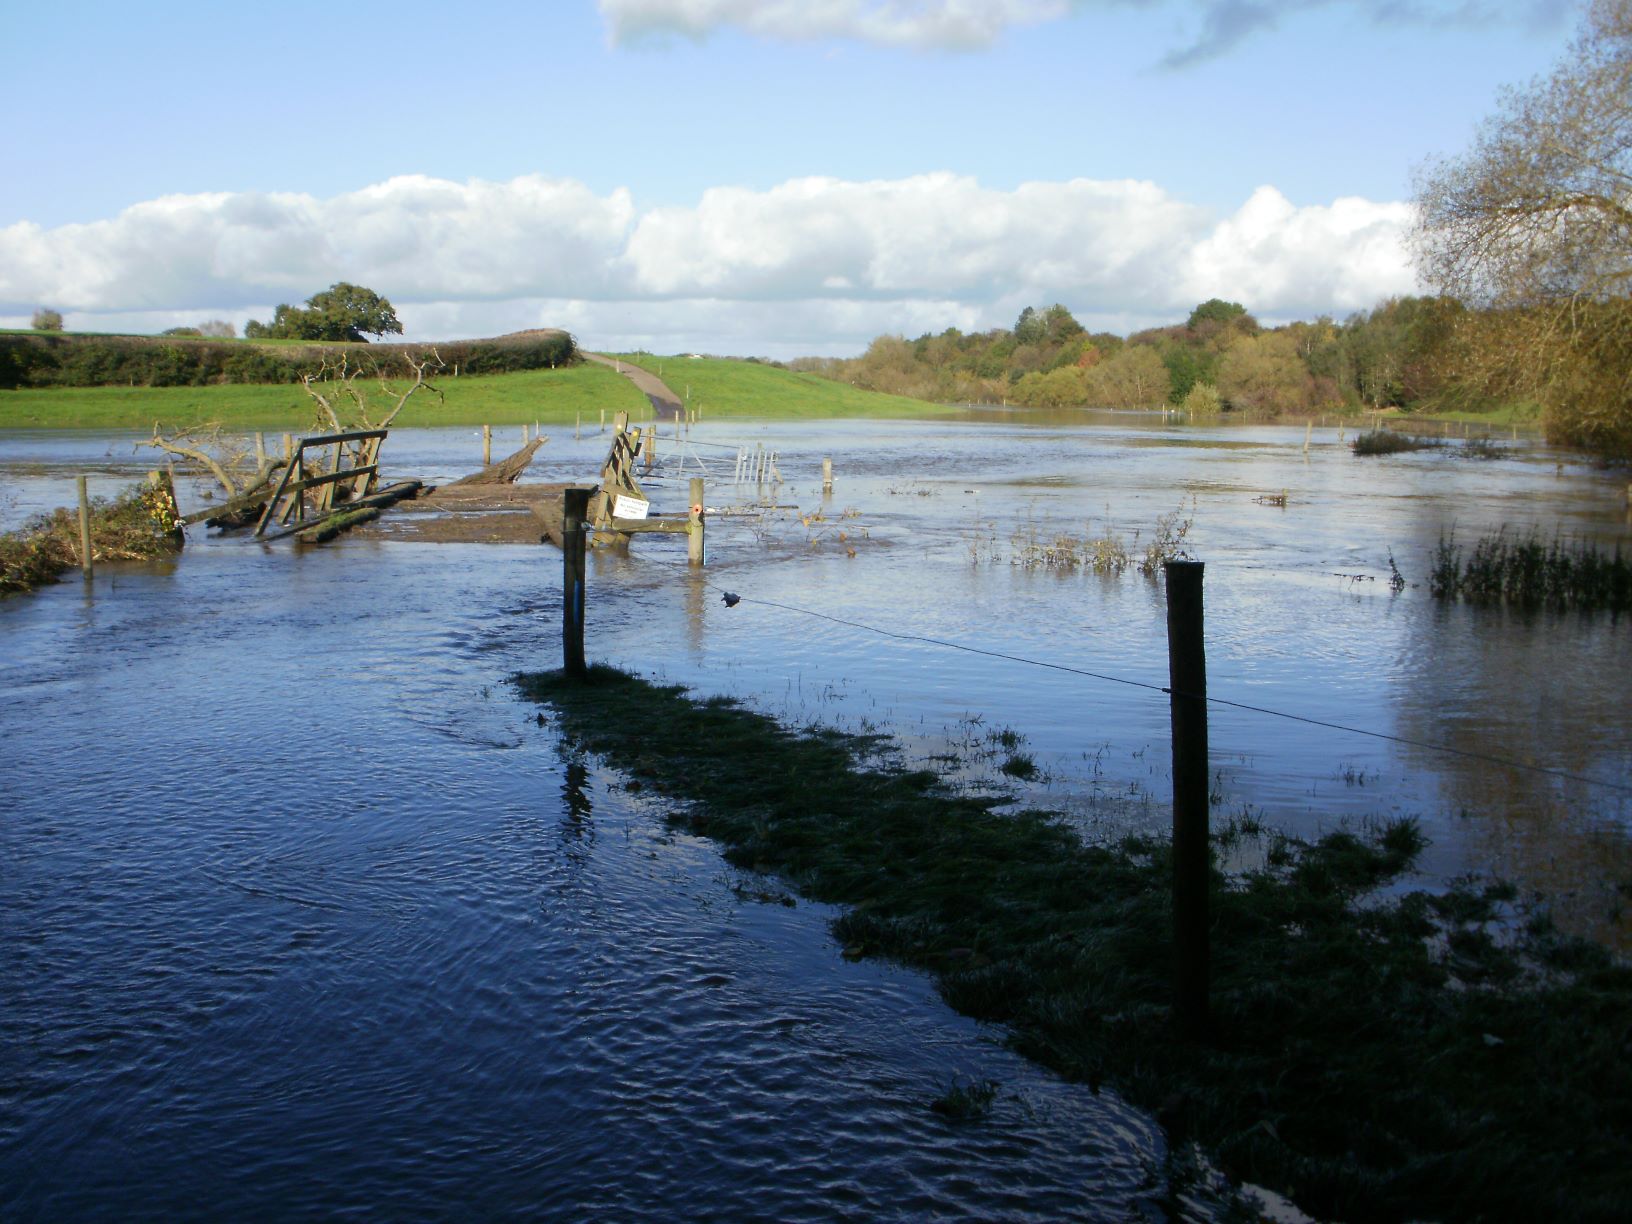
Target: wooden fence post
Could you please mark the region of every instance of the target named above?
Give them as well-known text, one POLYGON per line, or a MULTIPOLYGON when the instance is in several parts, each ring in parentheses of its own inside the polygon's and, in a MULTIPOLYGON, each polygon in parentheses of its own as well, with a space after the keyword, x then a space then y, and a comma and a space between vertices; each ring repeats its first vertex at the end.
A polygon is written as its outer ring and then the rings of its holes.
POLYGON ((492 435, 491 426, 484 424, 482 428, 483 444, 483 465, 487 466, 491 465, 491 445, 492 435))
POLYGON ((81 475, 77 477, 79 529, 83 575, 88 579, 93 575, 94 560, 91 540, 90 509, 86 476, 81 475))
POLYGON ((1208 895, 1210 878, 1208 752, 1205 655, 1203 625, 1203 563, 1198 561, 1169 561, 1165 563, 1170 673, 1170 712, 1172 736, 1173 812, 1174 1016, 1180 1031, 1189 1038, 1202 1037, 1208 1029, 1209 959, 1208 895))
POLYGON ((582 679, 587 673, 584 650, 585 595, 585 523, 592 490, 569 488, 564 491, 562 543, 563 563, 563 663, 566 676, 582 679))
POLYGON ((702 477, 694 477, 690 479, 690 501, 688 517, 688 563, 693 566, 702 566, 705 561, 705 537, 704 481, 702 477))
POLYGON ((831 458, 824 458, 822 462, 822 490, 824 494, 830 494, 833 489, 833 466, 831 458))

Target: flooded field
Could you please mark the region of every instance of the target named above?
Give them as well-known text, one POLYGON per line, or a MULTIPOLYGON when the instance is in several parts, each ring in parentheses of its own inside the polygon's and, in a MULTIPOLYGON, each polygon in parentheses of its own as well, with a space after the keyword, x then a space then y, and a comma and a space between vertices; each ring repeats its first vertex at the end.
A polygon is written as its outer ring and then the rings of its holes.
MULTIPOLYGON (((1024 1064, 910 974, 840 958, 821 906, 779 904, 780 887, 741 876, 592 760, 577 759, 504 681, 559 662, 560 557, 548 547, 408 544, 376 530, 307 550, 193 532, 183 555, 0 602, 0 892, 0 1215, 27 1220, 117 1211, 128 1216, 555 1211, 619 1217, 1159 1218, 1161 1133, 1144 1115, 1024 1064), (955 1079, 1001 1085, 991 1118, 960 1126, 929 1108, 955 1079)), ((690 452, 664 432, 655 509, 684 509, 684 477, 709 469, 709 567, 688 572, 679 538, 590 558, 589 657, 742 700, 791 720, 887 731, 909 758, 1071 813, 1087 838, 1166 827, 1168 739, 1164 610, 1159 583, 1026 563, 1031 542, 1116 536, 1138 557, 1164 517, 1207 568, 1208 657, 1212 713, 1215 829, 1313 832, 1404 813, 1432 839, 1417 885, 1485 871, 1544 894, 1566 926, 1630 947, 1632 732, 1624 709, 1632 630, 1626 620, 1441 605, 1426 593, 1429 560, 1443 534, 1469 540, 1499 527, 1631 546, 1620 475, 1517 441, 1482 461, 1442 450, 1360 461, 1331 430, 1259 427, 1180 427, 1149 416, 987 417, 939 422, 718 423, 697 428, 690 452), (785 483, 773 493, 730 482, 738 444, 773 446, 785 483), (1029 782, 1001 770, 1020 753, 1036 766, 1029 782), (837 469, 831 498, 819 486, 823 456, 837 469)), ((74 474, 111 493, 152 464, 123 437, 0 433, 0 527, 73 499, 74 474)), ((389 476, 447 480, 481 462, 480 430, 394 431, 383 457, 389 476)), ((596 470, 607 437, 556 430, 529 479, 581 479, 596 470)), ((1231 839, 1231 861, 1252 862, 1256 839, 1231 839)))

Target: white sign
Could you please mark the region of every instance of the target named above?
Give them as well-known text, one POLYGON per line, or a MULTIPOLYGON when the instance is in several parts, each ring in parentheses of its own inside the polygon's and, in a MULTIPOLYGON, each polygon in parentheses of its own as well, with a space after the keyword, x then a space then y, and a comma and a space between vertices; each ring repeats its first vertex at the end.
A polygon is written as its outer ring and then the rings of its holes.
POLYGON ((613 509, 613 517, 625 519, 647 519, 650 504, 649 501, 625 495, 617 495, 614 500, 613 509))

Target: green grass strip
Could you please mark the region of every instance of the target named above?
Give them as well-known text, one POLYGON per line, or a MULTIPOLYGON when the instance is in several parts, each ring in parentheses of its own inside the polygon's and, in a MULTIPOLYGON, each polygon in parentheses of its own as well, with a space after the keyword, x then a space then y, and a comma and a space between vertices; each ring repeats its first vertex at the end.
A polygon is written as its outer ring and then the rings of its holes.
POLYGON ((618 355, 621 361, 636 365, 661 379, 685 404, 701 412, 703 421, 734 417, 789 419, 817 419, 855 417, 917 418, 947 414, 951 409, 927 401, 869 391, 831 379, 760 362, 718 358, 662 357, 644 353, 618 355))
POLYGON ((1561 936, 1536 919, 1511 939, 1492 937, 1512 893, 1496 886, 1380 901, 1366 895, 1407 868, 1423 843, 1413 822, 1394 823, 1369 840, 1340 831, 1312 844, 1274 838, 1265 871, 1213 882, 1213 1039, 1201 1045, 1177 1040, 1169 1023, 1169 853, 1164 841, 1132 839, 1113 847, 1089 847, 1056 815, 998 812, 993 801, 953 793, 932 773, 890 767, 887 741, 820 728, 793 731, 722 698, 700 699, 599 666, 582 682, 549 672, 515 677, 523 695, 553 707, 566 740, 611 762, 639 788, 676 800, 674 822, 717 841, 734 865, 778 875, 805 897, 845 907, 834 928, 848 955, 882 956, 932 973, 945 1000, 964 1013, 1007 1026, 1017 1049, 1075 1080, 1107 1084, 1156 1111, 1175 1140, 1199 1139, 1230 1174, 1289 1194, 1307 1210, 1338 1219, 1632 1219, 1632 974, 1597 947, 1561 936))
MULTIPOLYGON (((0 390, 0 428, 78 428, 150 430, 156 421, 168 430, 216 422, 230 429, 261 429, 293 433, 311 432, 317 425, 316 404, 299 386, 254 384, 195 387, 107 387, 0 390)), ((587 428, 604 408, 609 418, 620 409, 642 417, 650 410, 647 399, 626 379, 601 366, 586 364, 571 367, 453 378, 448 372, 431 380, 444 394, 444 403, 423 390, 415 394, 393 425, 401 428, 461 425, 542 423, 570 427, 580 413, 587 428)), ((359 386, 378 396, 378 384, 359 381, 359 386)), ((398 395, 406 383, 390 383, 398 395)))

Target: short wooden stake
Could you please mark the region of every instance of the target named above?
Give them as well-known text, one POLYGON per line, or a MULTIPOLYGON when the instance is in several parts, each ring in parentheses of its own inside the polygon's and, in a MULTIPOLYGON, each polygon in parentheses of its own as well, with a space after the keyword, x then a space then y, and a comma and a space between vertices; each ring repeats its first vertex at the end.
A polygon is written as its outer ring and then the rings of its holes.
POLYGON ((584 649, 585 599, 585 527, 592 490, 569 488, 564 491, 562 542, 563 562, 563 665, 568 677, 583 678, 587 673, 584 649))
POLYGON ((492 435, 491 426, 485 424, 482 428, 483 436, 483 465, 488 467, 491 463, 491 447, 492 435))
POLYGON ((283 433, 283 456, 286 463, 292 460, 293 456, 293 441, 291 433, 283 433))
POLYGON ((1313 421, 1306 423, 1306 434, 1303 446, 1303 452, 1306 456, 1309 452, 1312 435, 1313 421))
POLYGON ((606 425, 606 413, 603 407, 600 411, 600 432, 604 432, 606 425))
POLYGON ((693 566, 702 566, 705 562, 705 527, 704 482, 703 477, 692 477, 689 483, 690 501, 688 515, 688 563, 693 566))
POLYGON ((1172 736, 1173 815, 1174 1018, 1181 1033, 1190 1038, 1202 1037, 1208 1029, 1209 991, 1209 929, 1208 896, 1210 871, 1206 673, 1203 624, 1203 562, 1169 561, 1165 563, 1170 674, 1170 713, 1172 736))
POLYGON ((833 467, 831 458, 824 458, 822 464, 822 490, 824 494, 830 494, 833 489, 833 467))
POLYGON ((77 481, 80 543, 82 567, 85 578, 90 578, 93 572, 94 560, 91 542, 90 508, 86 475, 79 475, 77 481))
POLYGON ((255 435, 255 450, 256 460, 258 465, 264 465, 267 456, 265 446, 264 433, 258 431, 255 435))

